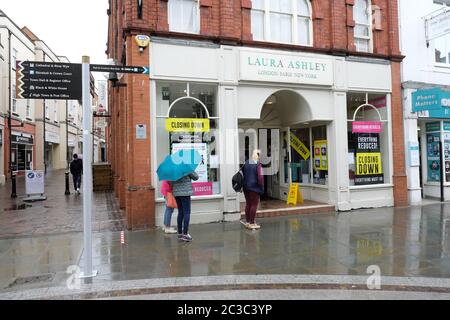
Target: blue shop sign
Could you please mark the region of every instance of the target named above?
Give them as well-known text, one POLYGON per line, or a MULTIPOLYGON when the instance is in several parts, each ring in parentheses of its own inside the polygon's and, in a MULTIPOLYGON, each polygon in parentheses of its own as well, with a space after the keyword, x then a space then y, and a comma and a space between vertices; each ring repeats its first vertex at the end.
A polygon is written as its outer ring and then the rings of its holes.
POLYGON ((427 113, 426 117, 433 118, 450 118, 450 92, 442 90, 441 88, 434 88, 430 89, 426 89, 418 90, 412 94, 412 104, 413 102, 412 111, 414 112, 427 113))

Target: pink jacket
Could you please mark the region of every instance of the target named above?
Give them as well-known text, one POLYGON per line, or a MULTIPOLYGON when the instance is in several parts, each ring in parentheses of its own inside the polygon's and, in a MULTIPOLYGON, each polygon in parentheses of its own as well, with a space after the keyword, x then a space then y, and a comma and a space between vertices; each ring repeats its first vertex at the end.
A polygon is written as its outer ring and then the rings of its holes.
POLYGON ((172 192, 172 188, 169 182, 167 181, 162 181, 161 189, 161 193, 162 193, 164 197, 166 197, 168 192, 172 192))

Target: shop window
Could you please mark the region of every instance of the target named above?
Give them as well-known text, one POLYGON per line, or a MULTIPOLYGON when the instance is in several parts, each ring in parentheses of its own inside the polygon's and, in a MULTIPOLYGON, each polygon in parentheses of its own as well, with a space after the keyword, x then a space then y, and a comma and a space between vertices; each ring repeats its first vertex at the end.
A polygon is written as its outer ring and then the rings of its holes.
MULTIPOLYGON (((220 167, 218 143, 219 135, 219 122, 217 106, 217 86, 208 84, 169 82, 158 82, 157 87, 157 124, 156 134, 157 164, 161 163, 167 155, 181 149, 195 148, 201 154, 204 160, 197 169, 200 179, 193 183, 195 195, 200 196, 216 195, 221 194, 220 185, 220 167), (197 126, 183 130, 181 124, 187 119, 194 120, 197 126)), ((160 190, 160 181, 159 183, 158 196, 162 197, 160 190)))
MULTIPOLYGON (((293 183, 310 184, 311 182, 311 140, 310 129, 292 129, 290 135, 291 133, 291 141, 294 141, 291 144, 291 169, 292 181, 293 183)), ((288 167, 285 162, 285 169, 289 168, 288 167)), ((286 183, 290 183, 287 180, 286 183)), ((285 177, 287 176, 285 173, 285 177)))
POLYGON ((199 5, 198 0, 168 0, 169 25, 170 31, 176 32, 191 33, 199 33, 199 5))
POLYGON ((311 8, 310 1, 306 0, 253 0, 251 16, 252 20, 251 24, 253 39, 260 41, 269 41, 281 43, 289 43, 310 46, 312 45, 312 31, 311 8))
POLYGON ((388 110, 387 95, 383 94, 349 93, 347 97, 348 137, 348 157, 350 186, 357 186, 383 184, 389 183, 389 141, 388 110))
POLYGON ((371 5, 370 0, 355 0, 353 11, 353 15, 355 22, 354 35, 356 50, 360 52, 372 52, 372 33, 371 26, 372 20, 371 5))
POLYGON ((312 128, 313 154, 313 183, 320 185, 328 185, 328 154, 327 129, 326 125, 318 127, 312 128))

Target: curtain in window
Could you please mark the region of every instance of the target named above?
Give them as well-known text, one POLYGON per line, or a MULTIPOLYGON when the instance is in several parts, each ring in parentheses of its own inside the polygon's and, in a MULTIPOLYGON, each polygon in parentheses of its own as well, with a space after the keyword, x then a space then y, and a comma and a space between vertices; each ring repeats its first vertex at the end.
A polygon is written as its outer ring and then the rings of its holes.
POLYGON ((197 19, 198 21, 198 5, 197 0, 169 0, 169 23, 171 31, 193 33, 199 33, 197 19))

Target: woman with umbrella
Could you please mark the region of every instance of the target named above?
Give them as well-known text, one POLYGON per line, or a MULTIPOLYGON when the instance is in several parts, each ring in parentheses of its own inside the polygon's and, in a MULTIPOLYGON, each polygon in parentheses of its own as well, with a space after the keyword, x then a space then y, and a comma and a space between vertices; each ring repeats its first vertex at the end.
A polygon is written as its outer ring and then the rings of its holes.
POLYGON ((195 171, 202 159, 199 153, 194 150, 181 150, 167 157, 160 165, 157 171, 160 180, 169 180, 172 191, 177 203, 178 213, 177 226, 178 230, 178 239, 188 242, 193 241, 192 236, 188 233, 190 220, 191 208, 191 197, 193 194, 192 180, 198 180, 199 176, 195 171))

